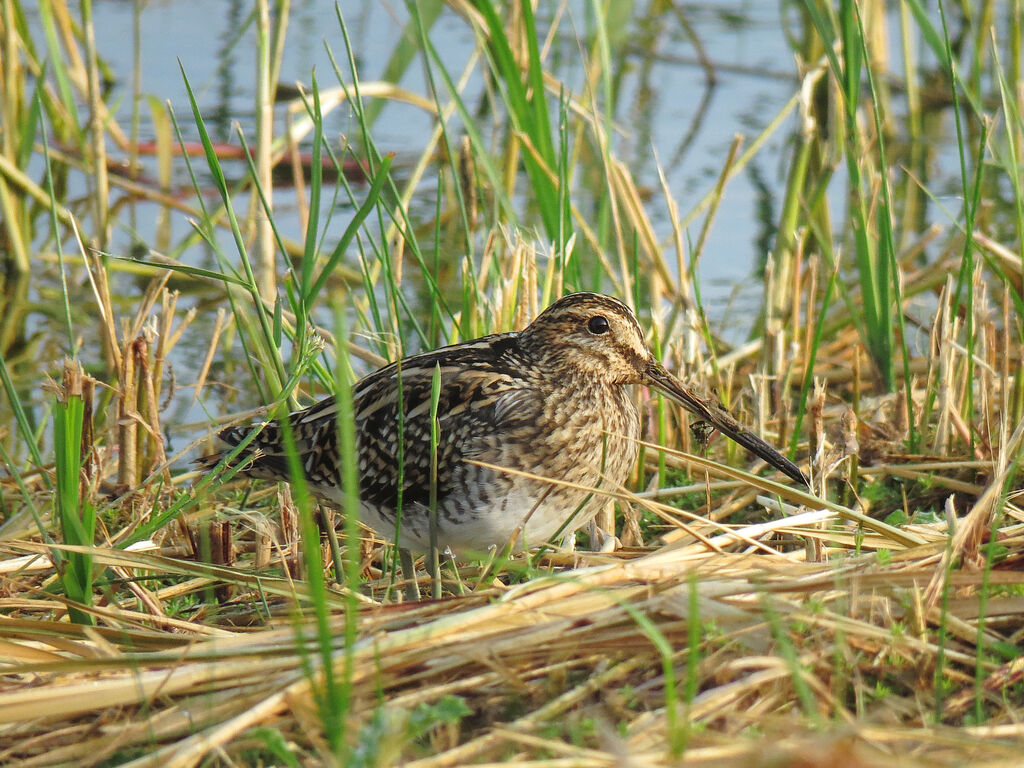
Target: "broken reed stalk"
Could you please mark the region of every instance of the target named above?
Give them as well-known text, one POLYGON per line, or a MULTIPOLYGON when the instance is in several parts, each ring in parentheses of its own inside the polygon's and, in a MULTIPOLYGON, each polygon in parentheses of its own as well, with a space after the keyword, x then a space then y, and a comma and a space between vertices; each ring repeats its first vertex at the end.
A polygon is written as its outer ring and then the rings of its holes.
POLYGON ((137 456, 138 426, 135 416, 137 412, 138 394, 137 378, 135 369, 136 357, 133 351, 133 341, 128 341, 121 347, 119 379, 118 419, 117 423, 119 452, 118 465, 118 485, 125 490, 133 489, 138 486, 139 474, 137 456))
MULTIPOLYGON (((160 413, 174 393, 172 376, 171 389, 162 403, 164 374, 169 372, 167 365, 168 356, 196 317, 196 308, 190 308, 175 326, 178 292, 166 290, 168 272, 152 281, 133 318, 122 322, 121 340, 114 361, 119 364, 118 383, 117 433, 120 450, 118 460, 118 485, 126 491, 136 488, 144 478, 159 470, 165 483, 171 480, 160 417, 160 413), (160 299, 159 314, 151 314, 160 299)), ((95 281, 100 285, 106 285, 105 271, 103 280, 95 281)))

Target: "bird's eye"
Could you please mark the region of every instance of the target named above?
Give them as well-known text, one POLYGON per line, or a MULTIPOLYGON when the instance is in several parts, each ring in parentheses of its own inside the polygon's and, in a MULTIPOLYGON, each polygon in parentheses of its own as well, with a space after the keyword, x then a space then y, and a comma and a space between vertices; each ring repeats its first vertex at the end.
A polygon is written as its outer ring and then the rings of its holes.
POLYGON ((596 335, 605 333, 610 330, 610 326, 606 317, 599 315, 589 318, 587 326, 589 332, 596 335))

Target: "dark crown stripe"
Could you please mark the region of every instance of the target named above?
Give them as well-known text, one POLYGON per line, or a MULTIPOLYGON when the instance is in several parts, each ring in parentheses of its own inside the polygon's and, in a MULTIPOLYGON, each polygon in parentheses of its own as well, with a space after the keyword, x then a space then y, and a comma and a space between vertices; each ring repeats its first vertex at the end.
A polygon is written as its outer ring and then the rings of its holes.
POLYGON ((544 317, 557 315, 579 306, 586 306, 588 317, 603 309, 622 317, 627 318, 641 340, 646 337, 640 326, 635 314, 624 302, 612 297, 590 292, 577 292, 561 298, 538 316, 538 320, 544 317))

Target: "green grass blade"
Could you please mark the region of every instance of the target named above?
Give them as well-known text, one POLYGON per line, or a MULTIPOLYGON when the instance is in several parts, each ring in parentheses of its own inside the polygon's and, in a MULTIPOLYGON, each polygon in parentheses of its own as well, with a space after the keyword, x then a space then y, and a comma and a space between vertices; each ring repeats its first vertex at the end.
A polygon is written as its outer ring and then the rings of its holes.
MULTIPOLYGON (((81 458, 84 405, 81 388, 81 368, 66 366, 62 394, 56 398, 53 425, 56 481, 55 500, 63 538, 66 544, 89 547, 94 544, 95 526, 95 510, 89 501, 81 496, 81 458)), ((92 558, 89 554, 72 552, 67 554, 61 579, 66 595, 77 604, 87 607, 91 606, 93 590, 92 558)), ((95 618, 86 611, 73 606, 68 609, 72 622, 80 624, 95 624, 95 618)))

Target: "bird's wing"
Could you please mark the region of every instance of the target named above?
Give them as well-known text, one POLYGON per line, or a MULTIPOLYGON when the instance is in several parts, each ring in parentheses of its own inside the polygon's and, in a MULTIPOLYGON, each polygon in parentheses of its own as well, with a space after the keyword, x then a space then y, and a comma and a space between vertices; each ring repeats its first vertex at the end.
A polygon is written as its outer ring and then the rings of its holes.
POLYGON ((436 457, 439 500, 452 491, 451 482, 462 474, 466 458, 478 458, 491 448, 495 434, 502 431, 509 419, 521 417, 525 399, 521 393, 530 389, 530 363, 520 350, 517 334, 498 334, 465 344, 442 348, 389 366, 361 380, 354 391, 357 431, 359 438, 359 467, 363 500, 390 508, 395 505, 400 473, 404 503, 415 502, 428 503, 432 471, 431 430, 432 388, 436 370, 441 374, 437 405, 438 423, 437 445, 433 452, 436 457))

